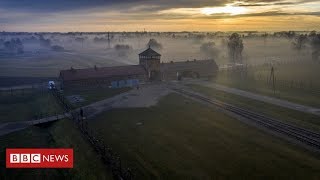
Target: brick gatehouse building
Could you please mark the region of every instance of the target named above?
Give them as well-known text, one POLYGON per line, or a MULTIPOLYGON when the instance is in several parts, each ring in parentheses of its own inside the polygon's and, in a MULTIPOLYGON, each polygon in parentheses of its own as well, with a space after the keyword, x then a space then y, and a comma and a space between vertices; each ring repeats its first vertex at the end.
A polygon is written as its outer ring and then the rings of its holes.
POLYGON ((82 69, 76 69, 72 68, 67 70, 61 70, 59 77, 61 81, 62 88, 72 88, 101 86, 113 88, 132 87, 148 81, 166 81, 182 79, 183 77, 202 78, 210 78, 215 77, 218 70, 218 66, 214 60, 198 60, 179 62, 172 62, 166 63, 160 62, 161 55, 149 47, 148 49, 139 54, 139 65, 132 65, 109 67, 98 67, 82 69))

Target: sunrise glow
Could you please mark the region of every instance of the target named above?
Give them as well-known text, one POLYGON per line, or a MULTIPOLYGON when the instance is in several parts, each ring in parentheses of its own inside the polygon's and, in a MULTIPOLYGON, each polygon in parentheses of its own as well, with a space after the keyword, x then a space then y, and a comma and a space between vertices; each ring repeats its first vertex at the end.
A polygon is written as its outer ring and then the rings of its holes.
POLYGON ((201 13, 206 15, 219 14, 227 14, 234 15, 245 14, 247 11, 247 9, 243 7, 235 7, 231 5, 227 5, 223 7, 209 7, 203 8, 201 9, 201 13))
POLYGON ((62 0, 43 2, 45 1, 30 0, 30 5, 26 5, 18 1, 6 0, 0 0, 0 31, 61 31, 65 32, 74 31, 144 31, 142 30, 152 31, 231 31, 235 29, 248 31, 255 30, 263 30, 276 31, 285 30, 287 26, 295 30, 320 30, 320 2, 317 0, 302 1, 298 0, 276 0, 272 1, 266 0, 253 1, 241 0, 236 0, 232 1, 226 0, 213 1, 201 0, 175 1, 170 0, 152 1, 128 1, 124 0, 114 1, 102 1, 94 0, 90 1, 82 0, 80 1, 62 0))

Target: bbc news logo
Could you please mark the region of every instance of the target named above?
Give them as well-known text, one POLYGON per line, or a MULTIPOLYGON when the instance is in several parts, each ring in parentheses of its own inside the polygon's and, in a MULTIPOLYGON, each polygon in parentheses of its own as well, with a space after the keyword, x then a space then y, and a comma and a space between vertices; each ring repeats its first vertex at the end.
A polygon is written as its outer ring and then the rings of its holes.
POLYGON ((7 148, 6 151, 6 168, 73 168, 73 149, 54 149, 56 148, 48 149, 31 149, 19 148, 13 149, 7 148))

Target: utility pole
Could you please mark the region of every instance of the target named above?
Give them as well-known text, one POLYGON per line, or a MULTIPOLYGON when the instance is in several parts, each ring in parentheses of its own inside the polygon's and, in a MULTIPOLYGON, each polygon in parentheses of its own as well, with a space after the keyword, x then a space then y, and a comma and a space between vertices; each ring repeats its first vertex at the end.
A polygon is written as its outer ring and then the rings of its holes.
POLYGON ((272 80, 272 85, 274 96, 275 94, 275 79, 274 72, 274 68, 272 65, 271 70, 269 81, 270 84, 271 80, 272 80))
POLYGON ((110 47, 110 32, 107 33, 108 39, 108 50, 110 47))

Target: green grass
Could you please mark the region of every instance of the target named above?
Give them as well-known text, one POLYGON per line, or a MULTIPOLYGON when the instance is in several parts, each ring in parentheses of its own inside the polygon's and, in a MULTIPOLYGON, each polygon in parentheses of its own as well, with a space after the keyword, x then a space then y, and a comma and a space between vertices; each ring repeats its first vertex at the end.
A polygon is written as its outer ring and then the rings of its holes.
POLYGON ((76 107, 80 107, 83 106, 99 101, 106 99, 125 92, 130 90, 132 88, 121 88, 117 89, 103 88, 94 88, 92 89, 73 89, 67 90, 64 92, 65 96, 76 95, 80 95, 85 101, 77 103, 72 106, 76 107))
POLYGON ((298 103, 312 106, 320 108, 320 84, 318 78, 320 75, 319 69, 320 67, 320 63, 311 62, 307 62, 299 63, 294 63, 275 65, 275 76, 276 80, 275 87, 276 92, 274 95, 273 87, 269 84, 267 82, 270 77, 271 66, 264 66, 252 67, 248 69, 247 76, 243 75, 242 76, 238 73, 233 73, 225 71, 219 72, 217 78, 214 80, 216 83, 240 89, 274 97, 298 103), (302 82, 303 86, 299 87, 302 82), (285 85, 283 81, 286 81, 285 85))
POLYGON ((26 121, 34 119, 40 116, 46 117, 45 116, 55 115, 57 113, 61 113, 62 109, 56 101, 54 97, 48 91, 30 90, 18 90, 12 92, 12 95, 10 91, 5 91, 0 92, 0 123, 6 122, 19 121, 26 121))
POLYGON ((92 180, 97 179, 97 180, 104 179, 112 179, 111 173, 101 161, 88 142, 82 137, 80 132, 70 120, 60 120, 60 121, 53 123, 49 126, 45 127, 32 127, 19 132, 13 133, 0 137, 0 150, 3 158, 5 153, 5 148, 28 147, 33 148, 37 147, 46 148, 74 148, 74 169, 5 169, 5 159, 0 157, 0 179, 82 179, 86 180, 88 179, 92 180))
POLYGON ((97 117, 94 121, 90 121, 89 125, 97 131, 99 135, 105 139, 120 155, 125 162, 124 164, 134 169, 136 174, 135 179, 209 179, 220 178, 245 179, 318 179, 320 175, 320 157, 305 150, 266 133, 232 118, 209 107, 175 94, 170 94, 161 100, 158 105, 150 108, 118 109, 112 110, 97 117))
POLYGON ((236 95, 210 88, 198 85, 194 85, 190 84, 189 87, 196 91, 208 96, 227 103, 253 111, 264 114, 269 116, 280 120, 286 122, 307 128, 316 131, 320 131, 320 122, 318 116, 293 110, 263 102, 236 95))

